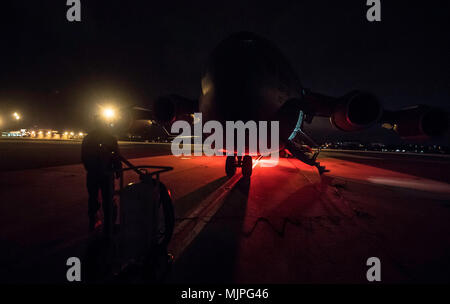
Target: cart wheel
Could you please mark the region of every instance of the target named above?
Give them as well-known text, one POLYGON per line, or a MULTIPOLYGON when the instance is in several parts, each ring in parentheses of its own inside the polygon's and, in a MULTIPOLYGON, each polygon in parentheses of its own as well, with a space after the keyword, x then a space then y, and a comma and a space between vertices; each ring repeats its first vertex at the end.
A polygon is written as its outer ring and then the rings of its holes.
POLYGON ((162 246, 167 247, 171 239, 173 234, 175 221, 175 217, 173 205, 169 192, 164 184, 160 181, 160 197, 163 217, 158 220, 165 222, 161 227, 164 227, 158 232, 162 235, 158 239, 158 243, 162 246))

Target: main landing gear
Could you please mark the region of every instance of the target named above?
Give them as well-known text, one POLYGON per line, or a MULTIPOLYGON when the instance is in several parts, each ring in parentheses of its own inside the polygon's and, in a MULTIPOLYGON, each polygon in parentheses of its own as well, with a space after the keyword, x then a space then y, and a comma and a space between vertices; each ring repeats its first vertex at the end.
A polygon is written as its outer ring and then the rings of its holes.
POLYGON ((243 157, 241 156, 227 156, 226 160, 225 169, 226 173, 228 177, 232 177, 236 172, 236 167, 241 167, 242 169, 242 173, 244 177, 249 178, 252 174, 252 167, 253 165, 251 156, 247 155, 243 157))

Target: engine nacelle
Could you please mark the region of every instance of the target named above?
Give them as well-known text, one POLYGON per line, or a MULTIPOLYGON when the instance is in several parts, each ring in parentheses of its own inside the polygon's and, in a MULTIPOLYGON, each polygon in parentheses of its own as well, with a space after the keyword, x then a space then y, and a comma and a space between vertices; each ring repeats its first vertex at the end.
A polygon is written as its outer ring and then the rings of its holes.
POLYGON ((190 114, 198 111, 198 104, 197 100, 193 100, 189 99, 176 95, 167 95, 159 98, 154 102, 153 107, 154 118, 161 124, 167 124, 180 119, 188 119, 190 114))
POLYGON ((443 136, 447 132, 449 124, 449 118, 448 113, 439 109, 421 105, 417 106, 411 107, 397 111, 385 111, 382 121, 384 122, 384 127, 389 127, 396 131, 402 138, 409 139, 418 139, 443 136))
POLYGON ((307 92, 304 97, 305 103, 305 108, 307 112, 311 112, 313 116, 329 117, 331 124, 341 131, 358 131, 369 127, 380 120, 383 112, 382 106, 374 95, 367 92, 353 91, 341 97, 337 98, 308 91, 307 92))
POLYGON ((330 120, 333 126, 343 131, 356 131, 368 128, 377 122, 378 122, 382 115, 383 110, 377 98, 372 94, 364 92, 354 91, 338 99, 330 116, 330 120))

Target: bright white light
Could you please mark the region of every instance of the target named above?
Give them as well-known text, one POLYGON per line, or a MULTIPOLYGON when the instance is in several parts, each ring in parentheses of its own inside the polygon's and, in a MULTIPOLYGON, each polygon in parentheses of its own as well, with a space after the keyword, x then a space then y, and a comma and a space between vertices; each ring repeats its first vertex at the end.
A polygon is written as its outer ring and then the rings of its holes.
POLYGON ((115 110, 111 108, 105 108, 102 113, 104 117, 105 118, 109 120, 114 118, 115 116, 115 110))

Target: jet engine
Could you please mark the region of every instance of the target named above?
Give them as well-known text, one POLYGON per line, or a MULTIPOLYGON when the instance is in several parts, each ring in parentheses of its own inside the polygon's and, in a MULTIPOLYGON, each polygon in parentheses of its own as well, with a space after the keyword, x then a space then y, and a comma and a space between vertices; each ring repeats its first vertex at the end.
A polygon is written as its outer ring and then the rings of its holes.
POLYGON ((439 109, 423 105, 419 105, 396 111, 385 111, 382 118, 383 127, 395 130, 402 138, 411 139, 418 139, 442 136, 447 132, 449 124, 449 118, 448 113, 439 109))
POLYGON ((189 120, 191 114, 198 111, 198 104, 197 100, 193 100, 176 95, 167 95, 159 98, 154 102, 153 107, 154 118, 161 124, 167 124, 179 119, 189 120))
POLYGON ((353 91, 341 97, 336 98, 315 93, 308 93, 305 97, 306 103, 313 113, 313 115, 329 117, 333 126, 343 131, 358 131, 369 127, 378 122, 382 115, 383 110, 377 98, 371 93, 359 91, 353 91))

